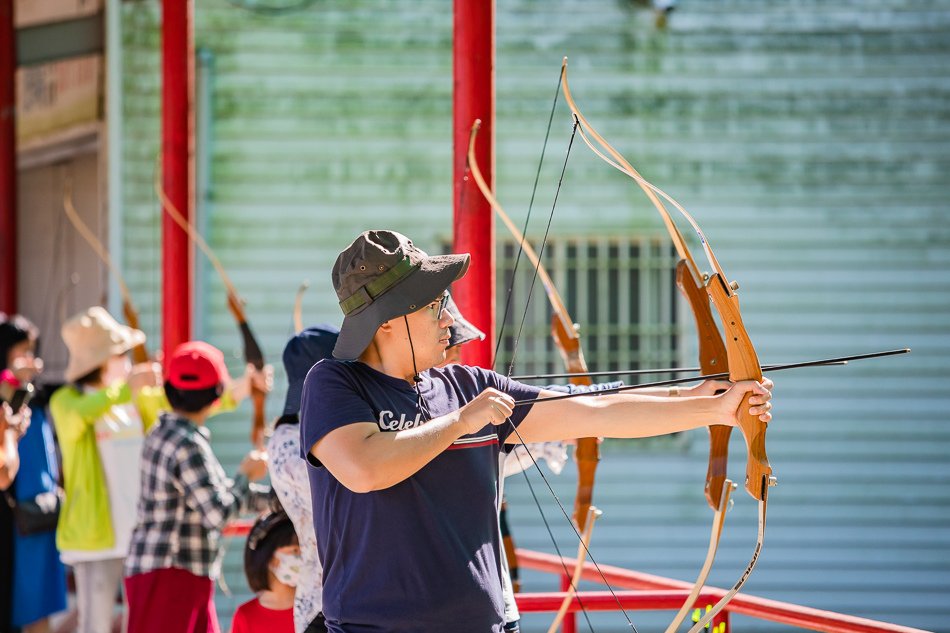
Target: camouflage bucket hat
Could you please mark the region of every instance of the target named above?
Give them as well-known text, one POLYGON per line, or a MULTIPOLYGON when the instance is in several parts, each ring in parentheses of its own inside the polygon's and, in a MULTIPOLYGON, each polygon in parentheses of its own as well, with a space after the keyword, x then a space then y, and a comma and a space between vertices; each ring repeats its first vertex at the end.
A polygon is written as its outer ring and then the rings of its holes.
POLYGON ((369 345, 380 325, 391 319, 408 314, 420 309, 443 294, 452 283, 464 275, 470 262, 470 254, 457 254, 430 256, 415 246, 409 238, 397 232, 385 230, 365 231, 338 256, 332 272, 332 280, 344 317, 339 336, 333 351, 334 357, 345 360, 356 359, 369 345))

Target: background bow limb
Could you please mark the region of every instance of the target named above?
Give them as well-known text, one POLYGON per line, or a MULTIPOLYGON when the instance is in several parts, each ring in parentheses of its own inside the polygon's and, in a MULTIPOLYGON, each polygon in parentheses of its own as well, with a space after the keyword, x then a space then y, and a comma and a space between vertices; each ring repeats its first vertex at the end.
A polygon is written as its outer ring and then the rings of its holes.
MULTIPOLYGON (((163 209, 188 235, 190 240, 206 255, 219 275, 226 288, 228 307, 237 325, 241 335, 245 363, 253 365, 256 370, 263 371, 265 363, 262 351, 249 323, 244 310, 244 301, 240 296, 221 262, 214 252, 194 226, 176 207, 163 190, 160 179, 160 170, 156 168, 155 173, 154 188, 163 209)), ((267 392, 258 387, 252 379, 250 384, 253 407, 252 427, 250 437, 252 445, 259 449, 264 447, 265 413, 267 392)))
MULTIPOLYGON (((124 319, 129 327, 140 330, 139 314, 125 280, 118 268, 114 263, 108 250, 98 238, 82 220, 73 203, 72 190, 72 178, 67 178, 64 183, 63 200, 63 207, 66 215, 72 225, 93 250, 115 278, 122 298, 122 308, 124 319)), ((150 356, 144 342, 134 347, 131 351, 133 362, 138 364, 150 361, 150 356)))

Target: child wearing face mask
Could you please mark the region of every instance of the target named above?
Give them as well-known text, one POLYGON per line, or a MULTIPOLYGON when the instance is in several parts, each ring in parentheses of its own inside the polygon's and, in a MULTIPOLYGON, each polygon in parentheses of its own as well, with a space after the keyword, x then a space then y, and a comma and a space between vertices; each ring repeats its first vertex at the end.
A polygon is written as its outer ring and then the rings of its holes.
POLYGON ((119 324, 103 307, 92 307, 69 319, 62 327, 62 335, 70 354, 65 374, 66 385, 56 391, 50 399, 50 409, 61 448, 65 495, 57 530, 57 542, 63 562, 72 566, 75 580, 80 633, 111 631, 117 593, 122 583, 123 567, 135 518, 139 491, 139 458, 145 432, 153 425, 164 402, 159 368, 151 362, 133 367, 127 353, 145 340, 144 332, 119 324))
POLYGON ((251 633, 257 631, 266 631, 274 633, 294 633, 293 611, 295 590, 300 573, 301 563, 300 550, 292 522, 283 510, 267 512, 259 517, 250 531, 245 548, 244 559, 245 573, 250 587, 258 596, 238 607, 232 620, 231 633, 251 633))

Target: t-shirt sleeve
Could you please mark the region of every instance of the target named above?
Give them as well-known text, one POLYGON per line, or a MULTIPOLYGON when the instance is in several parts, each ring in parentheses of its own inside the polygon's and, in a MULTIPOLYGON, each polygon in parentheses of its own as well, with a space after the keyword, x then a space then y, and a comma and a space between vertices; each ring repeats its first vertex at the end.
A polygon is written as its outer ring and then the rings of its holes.
POLYGON ((319 462, 309 455, 311 448, 331 431, 353 423, 374 422, 375 418, 372 408, 358 390, 355 378, 349 374, 341 362, 325 360, 316 364, 308 373, 302 390, 300 415, 301 455, 312 464, 319 466, 319 462))

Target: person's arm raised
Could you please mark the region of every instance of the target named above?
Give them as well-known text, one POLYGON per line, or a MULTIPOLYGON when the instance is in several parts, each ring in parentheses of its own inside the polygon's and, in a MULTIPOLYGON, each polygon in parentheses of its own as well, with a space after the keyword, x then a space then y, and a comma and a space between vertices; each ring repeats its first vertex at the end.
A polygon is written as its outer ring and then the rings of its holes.
MULTIPOLYGON (((750 413, 767 422, 771 417, 770 391, 755 382, 745 381, 736 384, 720 395, 687 397, 660 397, 626 393, 584 396, 547 402, 543 402, 543 398, 562 395, 552 391, 543 391, 517 430, 525 443, 592 437, 635 438, 662 435, 715 424, 735 426, 737 410, 744 394, 751 391, 756 394, 750 400, 750 413)), ((507 439, 508 444, 518 443, 518 436, 514 434, 507 439)))
POLYGON ((512 412, 513 399, 505 393, 489 388, 459 410, 433 419, 417 427, 393 432, 382 432, 375 422, 359 422, 338 428, 330 432, 310 448, 310 453, 343 485, 354 492, 363 493, 386 489, 409 478, 462 436, 476 432, 489 425, 501 425, 512 412))

